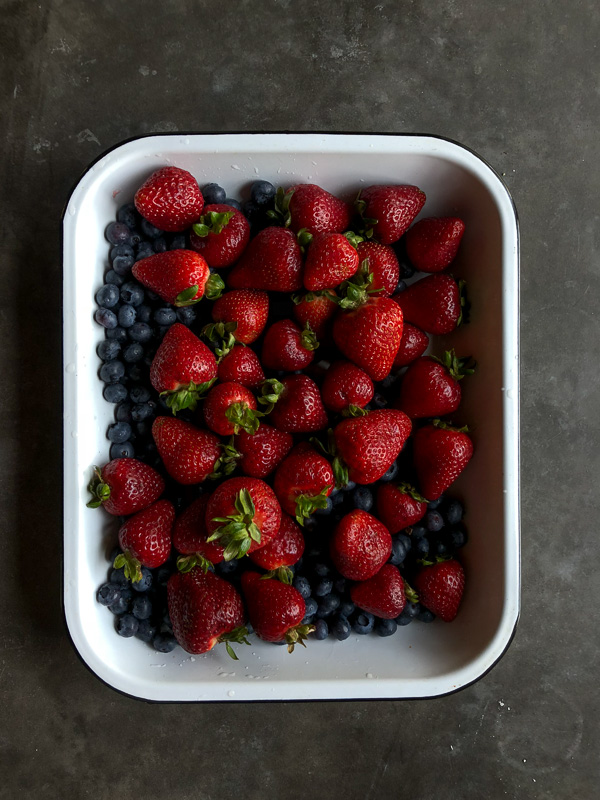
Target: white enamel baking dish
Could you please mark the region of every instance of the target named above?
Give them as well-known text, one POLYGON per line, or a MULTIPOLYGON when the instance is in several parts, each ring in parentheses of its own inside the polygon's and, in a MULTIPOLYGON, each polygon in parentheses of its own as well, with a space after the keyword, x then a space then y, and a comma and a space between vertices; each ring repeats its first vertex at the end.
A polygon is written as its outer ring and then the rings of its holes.
POLYGON ((174 135, 140 138, 115 147, 89 168, 71 195, 64 216, 64 607, 71 638, 83 661, 107 684, 129 695, 154 701, 269 700, 432 697, 450 693, 480 678, 501 657, 511 641, 520 611, 519 473, 518 227, 514 205, 502 181, 480 157, 458 144, 437 137, 410 135, 256 134, 174 135), (103 400, 95 350, 103 332, 93 321, 94 293, 101 284, 109 249, 102 233, 120 205, 131 200, 136 189, 152 171, 167 163, 191 170, 201 185, 215 180, 235 197, 259 176, 281 186, 311 181, 351 200, 361 186, 379 183, 411 183, 423 188, 428 198, 421 216, 458 215, 466 221, 466 232, 453 273, 467 280, 472 309, 470 324, 459 329, 449 340, 460 355, 472 354, 478 363, 477 375, 464 381, 464 400, 460 420, 469 422, 476 445, 475 457, 452 491, 465 499, 470 540, 462 554, 468 579, 462 608, 454 623, 410 624, 389 638, 351 636, 346 642, 313 642, 289 655, 285 649, 253 640, 251 647, 238 647, 239 662, 230 660, 223 647, 203 656, 191 657, 179 648, 165 656, 139 641, 116 636, 113 615, 95 601, 95 590, 107 577, 106 540, 116 533, 116 520, 85 507, 91 465, 105 463, 108 457, 107 429, 115 408, 103 400))

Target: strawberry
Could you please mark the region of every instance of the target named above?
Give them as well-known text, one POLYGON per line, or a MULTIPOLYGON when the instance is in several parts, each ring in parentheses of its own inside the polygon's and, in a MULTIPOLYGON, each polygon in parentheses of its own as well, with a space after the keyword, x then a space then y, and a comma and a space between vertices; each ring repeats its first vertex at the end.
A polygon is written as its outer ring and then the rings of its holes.
POLYGON ((303 261, 300 246, 294 233, 283 228, 275 227, 268 227, 259 232, 250 242, 239 261, 233 268, 228 277, 228 287, 235 289, 247 288, 280 292, 293 292, 302 288, 302 277, 303 261))
POLYGON ((202 494, 187 507, 177 518, 174 524, 172 542, 174 547, 180 554, 177 560, 177 566, 180 571, 186 572, 198 566, 205 571, 215 564, 223 561, 223 547, 217 542, 206 542, 208 535, 206 528, 206 510, 209 498, 209 494, 202 494))
POLYGON ((445 622, 451 622, 457 615, 462 598, 465 584, 465 578, 464 571, 460 563, 454 559, 451 559, 432 564, 427 564, 414 578, 414 587, 419 594, 420 603, 445 622))
POLYGON ((335 482, 332 467, 328 460, 311 447, 296 447, 291 453, 278 467, 274 477, 273 487, 276 495, 284 511, 295 517, 299 525, 304 525, 304 520, 317 510, 327 506, 327 499, 334 487, 335 482))
POLYGON ((319 343, 314 332, 307 326, 303 331, 292 320, 282 319, 272 324, 267 330, 264 338, 261 357, 262 363, 267 369, 292 372, 307 367, 314 359, 314 351, 319 347, 319 343))
POLYGON ((212 300, 219 296, 224 286, 222 279, 216 274, 210 274, 208 265, 202 256, 190 250, 180 249, 158 253, 140 260, 133 265, 132 272, 136 279, 167 302, 178 307, 190 306, 198 302, 205 296, 212 300))
POLYGON ((397 567, 386 563, 373 577, 365 581, 353 585, 351 589, 351 600, 361 609, 384 619, 395 619, 402 611, 406 602, 404 583, 402 576, 397 567))
POLYGON ((365 416, 345 419, 334 428, 333 437, 336 453, 334 468, 338 485, 345 485, 349 479, 359 484, 370 484, 380 479, 399 455, 411 430, 411 421, 403 412, 391 409, 383 409, 370 412, 365 416))
POLYGON ((232 585, 212 572, 207 572, 197 568, 185 573, 177 572, 168 581, 167 590, 169 614, 175 637, 182 648, 191 654, 200 654, 210 651, 218 642, 225 642, 227 651, 232 658, 238 659, 231 646, 232 642, 250 644, 246 638, 248 631, 244 626, 245 616, 241 597, 232 585))
POLYGON ((330 552, 333 563, 339 572, 346 578, 351 580, 364 581, 374 576, 386 562, 390 556, 392 549, 392 540, 389 531, 380 521, 366 511, 355 509, 343 517, 337 525, 330 542, 330 552))
POLYGON ((276 429, 269 425, 262 423, 256 433, 250 434, 243 430, 238 434, 235 440, 235 446, 241 470, 247 475, 258 478, 264 478, 272 472, 288 454, 292 447, 293 441, 291 434, 276 429))
POLYGON ((209 429, 222 436, 226 436, 239 433, 242 429, 250 433, 255 433, 260 425, 259 417, 262 413, 257 411, 257 403, 255 397, 249 389, 233 382, 218 384, 211 389, 206 398, 203 409, 205 423, 209 429))
POLYGON ((399 280, 400 269, 398 259, 394 251, 390 246, 371 241, 361 241, 356 248, 361 266, 366 261, 366 270, 373 274, 373 281, 371 287, 373 291, 379 291, 379 296, 391 296, 395 290, 399 280))
POLYGON ((172 529, 175 516, 173 504, 166 500, 159 500, 143 510, 128 518, 119 530, 119 545, 124 552, 116 557, 114 564, 115 568, 124 568, 125 576, 135 583, 141 580, 142 576, 141 566, 152 569, 160 566, 166 562, 170 554, 172 529))
POLYGON ((224 547, 224 560, 228 561, 245 555, 269 544, 277 535, 281 521, 281 508, 271 487, 260 479, 244 477, 228 479, 217 488, 210 497, 206 513, 206 520, 208 535, 207 542, 216 541, 224 547))
POLYGON ((237 323, 237 327, 232 331, 233 337, 236 341, 246 345, 255 341, 261 334, 267 322, 269 307, 269 298, 267 292, 250 289, 241 289, 232 291, 226 293, 213 304, 211 312, 214 323, 237 323))
POLYGON ((210 267, 219 268, 231 266, 238 260, 248 243, 250 236, 250 226, 245 216, 238 210, 230 206, 222 204, 212 204, 205 207, 202 215, 192 227, 192 231, 190 235, 190 245, 192 249, 202 255, 210 267))
POLYGON ((250 560, 257 565, 268 571, 268 577, 276 577, 284 583, 291 584, 293 579, 293 572, 288 568, 297 563, 303 554, 305 546, 304 539, 300 528, 292 518, 286 514, 282 514, 281 522, 278 534, 272 542, 249 555, 250 560))
POLYGON ((90 508, 98 508, 101 504, 108 513, 118 516, 126 516, 142 510, 158 500, 165 488, 164 480, 156 470, 141 461, 131 458, 119 458, 111 461, 101 469, 94 467, 94 476, 87 487, 94 497, 86 504, 90 508))
POLYGON ((427 500, 419 495, 413 487, 405 483, 395 484, 391 482, 380 483, 377 492, 376 503, 378 517, 391 534, 395 534, 419 521, 424 517, 427 510, 427 500))
POLYGON ((298 323, 303 327, 310 326, 319 341, 325 337, 329 322, 337 311, 336 293, 332 290, 326 289, 319 292, 308 292, 304 294, 298 294, 291 296, 294 303, 293 315, 298 323))
POLYGON ((458 429, 436 420, 431 424, 423 427, 415 432, 413 444, 413 457, 420 488, 423 495, 431 501, 440 497, 457 478, 467 465, 473 455, 473 444, 465 429, 458 429))
POLYGON ((197 182, 191 173, 178 167, 162 167, 153 173, 136 192, 134 202, 139 213, 155 227, 168 232, 177 232, 185 230, 199 217, 203 210, 204 200, 197 182))
POLYGON ((344 235, 340 233, 321 233, 313 236, 308 248, 304 271, 304 285, 307 290, 312 292, 335 287, 355 274, 359 267, 359 258, 356 247, 357 237, 353 234, 344 235))
POLYGON ((416 270, 429 273, 440 272, 450 265, 456 256, 465 228, 464 222, 458 218, 447 217, 445 218, 430 218, 422 219, 409 229, 406 235, 406 251, 409 258, 416 270))
POLYGON ((345 413, 355 414, 372 400, 374 392, 373 382, 367 373, 359 367, 348 361, 337 361, 330 366, 325 375, 321 390, 324 405, 327 409, 336 413, 345 413))
POLYGON ((393 365, 393 370, 397 370, 411 363, 425 352, 429 344, 429 338, 426 333, 410 323, 404 321, 402 337, 399 348, 396 354, 393 365))
POLYGON ((341 232, 348 228, 351 216, 351 210, 348 204, 316 185, 310 184, 301 184, 292 187, 286 191, 279 189, 276 198, 275 211, 268 215, 281 222, 297 234, 301 229, 307 229, 310 233, 341 232))
POLYGON ((471 360, 467 358, 456 358, 455 351, 445 351, 442 360, 434 356, 421 357, 410 364, 402 380, 399 396, 394 403, 394 407, 401 408, 411 419, 442 416, 452 413, 458 409, 461 399, 461 388, 459 382, 467 374, 472 374, 474 370, 469 364, 471 360))
POLYGON ((185 485, 191 485, 203 482, 214 470, 220 455, 219 439, 212 433, 199 429, 190 423, 174 418, 161 416, 156 418, 152 426, 152 434, 167 473, 179 483, 185 485))
POLYGON ((264 373, 258 357, 252 349, 237 343, 218 363, 218 379, 223 382, 236 382, 250 389, 258 389, 265 379, 264 373))
POLYGON ((426 200, 425 193, 416 186, 406 185, 375 185, 362 190, 355 204, 364 221, 368 239, 372 236, 379 242, 386 245, 396 242, 407 231, 414 219, 421 210, 426 200))
POLYGON ((211 350, 191 331, 182 323, 174 323, 166 333, 153 359, 150 370, 150 381, 157 392, 166 397, 167 405, 175 412, 186 408, 195 409, 199 398, 208 390, 217 377, 217 362, 211 350))
POLYGON ((328 420, 317 384, 309 376, 301 374, 286 376, 281 380, 282 390, 277 402, 270 414, 270 422, 279 430, 291 433, 308 433, 321 430, 327 426, 328 420))
POLYGON ((249 619, 257 635, 263 640, 273 642, 284 641, 288 643, 288 651, 292 653, 296 644, 304 645, 304 640, 315 627, 301 624, 306 612, 305 601, 295 588, 278 580, 264 577, 253 571, 245 571, 242 576, 242 589, 245 597, 249 619))
POLYGON ((426 277, 414 283, 402 292, 392 298, 402 309, 405 321, 412 323, 428 333, 438 335, 444 335, 452 332, 462 321, 462 311, 465 301, 460 295, 465 282, 457 283, 451 276, 443 274, 435 274, 426 277))

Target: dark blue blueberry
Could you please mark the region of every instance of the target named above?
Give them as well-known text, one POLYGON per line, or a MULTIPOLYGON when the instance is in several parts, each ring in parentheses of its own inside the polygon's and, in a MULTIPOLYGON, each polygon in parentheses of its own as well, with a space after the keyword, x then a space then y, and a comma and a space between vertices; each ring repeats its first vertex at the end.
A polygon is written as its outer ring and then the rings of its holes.
POLYGON ((116 602, 120 598, 121 594, 119 587, 114 583, 109 582, 102 585, 98 590, 96 595, 98 603, 104 606, 109 606, 116 602))
POLYGON ((418 615, 418 620, 422 622, 428 623, 432 622, 435 618, 435 614, 427 609, 423 608, 418 615))
POLYGON ((276 189, 274 185, 267 181, 261 180, 257 180, 252 184, 250 194, 252 202, 257 206, 263 206, 269 204, 274 198, 276 193, 276 189))
POLYGON ((344 503, 345 497, 343 491, 337 490, 335 494, 330 495, 331 500, 334 507, 336 507, 344 503))
POLYGON ((102 381, 106 383, 117 383, 125 374, 125 366, 121 361, 116 360, 104 363, 100 368, 99 375, 102 381))
POLYGON ((151 327, 147 322, 141 321, 136 321, 128 330, 128 334, 130 339, 135 342, 142 343, 147 343, 153 338, 153 331, 151 327))
POLYGON ((169 307, 164 307, 156 310, 153 315, 154 322, 161 326, 170 326, 177 321, 177 316, 175 310, 169 307))
POLYGON ((349 621, 343 615, 338 615, 334 620, 331 627, 331 631, 336 640, 341 641, 348 639, 351 633, 351 626, 349 621))
POLYGON ((390 636, 397 632, 397 622, 393 619, 377 619, 375 626, 375 630, 378 635, 382 637, 390 636))
POLYGON ((455 549, 459 549, 465 545, 468 539, 466 528, 462 525, 457 525, 451 529, 449 533, 449 542, 451 546, 455 549))
POLYGON ((160 340, 162 340, 162 339, 169 330, 171 326, 158 326, 156 330, 156 338, 160 340))
POLYGON ((368 512, 373 508, 374 502, 373 494, 369 488, 365 486, 359 485, 352 491, 352 501, 355 508, 363 511, 368 512))
POLYGON ((136 386, 131 389, 130 396, 133 403, 144 403, 149 401, 151 397, 150 391, 144 386, 136 386))
POLYGON ((134 258, 131 256, 117 256, 114 260, 112 266, 115 273, 123 277, 129 277, 132 268, 134 263, 134 258))
POLYGON ((323 619, 318 619, 315 624, 315 630, 313 634, 316 640, 324 640, 328 637, 329 633, 329 628, 327 622, 323 619))
POLYGON ((327 497, 327 502, 326 507, 317 509, 315 513, 320 516, 326 516, 330 515, 333 509, 333 503, 330 497, 327 497))
POLYGON ((406 260, 400 260, 400 274, 401 278, 405 279, 409 279, 414 276, 415 270, 413 266, 409 264, 406 260))
POLYGON ((129 606, 131 597, 129 589, 123 589, 117 599, 108 607, 111 612, 116 615, 119 616, 127 613, 129 606))
POLYGON ((138 630, 139 624, 138 620, 131 614, 125 614, 119 617, 116 623, 116 629, 118 634, 123 637, 128 638, 135 636, 138 630))
POLYGON ((117 358, 121 350, 121 346, 117 341, 113 340, 105 339, 98 344, 97 351, 98 356, 104 361, 111 361, 117 358))
POLYGON ((216 183, 210 183, 201 188, 202 193, 206 205, 219 204, 225 203, 226 199, 226 190, 216 183))
POLYGON ((457 525, 462 519, 464 511, 462 504, 456 500, 452 500, 445 509, 445 517, 448 525, 451 526, 457 525))
POLYGON ((395 480, 398 475, 399 471, 399 466, 396 460, 389 468, 381 478, 380 480, 384 482, 389 482, 395 480))
POLYGON ((99 288, 95 296, 96 303, 101 307, 112 308, 119 302, 119 290, 115 285, 108 283, 99 288))
POLYGON ((338 594, 332 592, 322 599, 318 606, 317 615, 318 618, 324 618, 329 616, 339 608, 340 604, 340 598, 338 594))
POLYGON ((111 460, 118 458, 133 458, 135 455, 135 450, 133 444, 128 441, 118 444, 114 443, 110 445, 109 454, 111 460))
POLYGON ((173 570, 167 566, 163 566, 157 569, 155 576, 155 584, 159 586, 166 587, 167 583, 169 579, 173 573, 173 570))
POLYGON ((348 600, 342 600, 339 607, 339 612, 343 617, 349 618, 355 611, 355 605, 352 601, 348 600))
POLYGON ((150 223, 147 219, 142 218, 140 228, 143 234, 149 238, 154 239, 162 235, 164 232, 150 223))
MULTIPOLYGON (((129 582, 124 573, 124 568, 114 569, 110 572, 109 580, 110 582, 122 587, 128 586, 129 582)), ((112 558, 111 561, 115 561, 112 558)))
POLYGON ((426 528, 430 532, 437 532, 441 530, 444 525, 444 521, 442 516, 440 512, 436 510, 431 510, 426 513, 424 520, 426 528))
POLYGON ((152 245, 154 253, 159 253, 166 252, 168 248, 166 239, 162 236, 155 238, 152 245))
POLYGON ((186 249, 186 240, 184 234, 177 234, 172 237, 171 243, 169 246, 169 250, 186 249))
POLYGON ((346 592, 347 588, 348 588, 347 581, 344 577, 338 577, 334 582, 334 587, 335 591, 342 595, 346 592))
POLYGON ((257 220, 261 213, 260 208, 251 200, 250 200, 243 203, 242 207, 242 211, 244 215, 251 223, 256 220, 257 220))
POLYGON ((128 244, 131 238, 131 229, 123 222, 116 221, 111 223, 106 227, 105 235, 108 241, 113 245, 128 244))
POLYGON ((396 534, 396 538, 404 544, 407 554, 411 550, 412 544, 411 537, 404 533, 396 534))
POLYGON ((132 433, 131 426, 126 422, 117 422, 109 426, 107 433, 108 440, 114 443, 120 444, 130 439, 132 433))
POLYGON ((417 618, 421 610, 420 604, 416 603, 407 602, 401 614, 396 619, 397 626, 405 626, 411 623, 415 619, 417 618))
POLYGON ((138 630, 135 637, 144 642, 149 643, 153 640, 157 633, 157 629, 155 625, 148 619, 144 619, 139 621, 138 630))
POLYGON ((193 307, 179 307, 176 311, 177 320, 181 323, 187 326, 191 325, 196 319, 196 312, 193 307))
POLYGON ((130 228, 135 228, 138 222, 139 216, 134 204, 131 202, 120 207, 117 212, 117 220, 125 224, 130 228))
POLYGON ((365 635, 370 633, 373 631, 375 623, 375 617, 370 613, 365 611, 361 611, 352 618, 352 627, 356 634, 365 635))
POLYGON ((114 328, 106 330, 105 335, 107 339, 118 341, 122 345, 127 339, 127 331, 119 326, 114 328))
POLYGON ((320 598, 325 597, 330 594, 333 588, 333 580, 330 578, 321 578, 315 585, 313 593, 315 596, 320 598))
POLYGON ((403 563, 407 555, 407 550, 403 542, 396 537, 392 537, 392 551, 389 559, 389 563, 398 566, 403 563))
POLYGON ((115 417, 117 421, 124 422, 131 422, 131 403, 120 403, 117 407, 115 411, 115 417))
POLYGON ((237 209, 238 211, 242 211, 242 208, 240 202, 230 197, 226 197, 224 201, 224 204, 228 205, 233 208, 237 209))
POLYGON ((425 536, 427 533, 427 529, 423 525, 419 524, 412 527, 412 532, 411 536, 413 541, 418 538, 425 536))
POLYGON ((154 251, 150 242, 141 242, 136 249, 135 261, 136 262, 154 255, 154 251))
POLYGON ((151 319, 152 315, 152 310, 149 306, 145 305, 141 305, 136 308, 136 317, 137 321, 144 323, 149 323, 151 319))
POLYGON ((435 510, 439 508, 442 504, 444 501, 443 497, 431 501, 427 503, 428 510, 435 510))
POLYGON ((228 561, 222 561, 216 565, 216 570, 220 576, 229 576, 233 575, 239 571, 239 563, 236 559, 228 561))
POLYGON ((124 305, 119 308, 118 315, 118 321, 120 326, 124 328, 128 328, 132 326, 135 322, 136 318, 136 314, 135 310, 132 306, 128 305, 124 305))
POLYGON ((310 597, 305 600, 306 606, 305 619, 309 617, 313 617, 316 613, 318 609, 318 603, 314 598, 310 597))
POLYGON ((133 406, 132 411, 132 417, 133 421, 138 422, 148 419, 154 415, 156 411, 156 406, 152 403, 140 403, 133 406))
POLYGON ((346 485, 342 487, 343 491, 348 492, 350 492, 354 490, 356 486, 355 482, 349 480, 346 485))
POLYGON ((422 558, 428 555, 430 549, 430 545, 429 541, 427 537, 423 536, 412 540, 412 551, 418 558, 422 558))
POLYGON ((132 583, 132 587, 135 591, 140 592, 144 592, 148 591, 151 587, 153 582, 153 577, 152 573, 149 569, 145 567, 141 567, 142 573, 142 577, 140 581, 132 583))
POLYGON ((435 542, 434 552, 436 556, 447 556, 450 552, 450 543, 443 537, 439 537, 435 542))
POLYGON ((299 592, 302 597, 306 600, 310 597, 311 593, 311 587, 309 582, 307 578, 299 575, 294 578, 293 585, 295 589, 299 592))
POLYGON ((133 342, 126 347, 123 352, 123 360, 129 364, 136 363, 142 360, 145 354, 142 345, 136 342, 133 342))
POLYGON ((129 244, 121 244, 111 247, 109 255, 110 261, 113 262, 115 258, 120 257, 134 257, 134 251, 133 247, 129 244))
POLYGON ((133 599, 131 612, 136 619, 141 620, 145 620, 150 618, 153 609, 151 599, 146 595, 141 595, 133 599))
POLYGON ((404 280, 400 279, 395 289, 394 294, 400 293, 406 290, 407 286, 406 282, 404 280))
POLYGON ((383 394, 379 393, 375 393, 372 400, 372 404, 373 408, 378 409, 383 409, 387 407, 388 403, 387 399, 383 394))
POLYGON ((119 275, 112 269, 106 273, 105 278, 105 283, 113 285, 117 287, 121 287, 125 281, 124 277, 119 275))
POLYGON ((95 311, 94 318, 97 323, 108 329, 115 329, 118 324, 118 320, 116 314, 108 308, 100 307, 95 311))
POLYGON ((128 396, 128 392, 125 386, 121 383, 107 384, 103 390, 103 396, 106 401, 110 403, 120 403, 126 400, 128 396))
POLYGON ((144 300, 144 288, 139 284, 132 281, 128 281, 121 286, 120 296, 122 301, 126 304, 136 307, 141 305, 144 300))
POLYGON ((151 431, 151 426, 147 422, 143 421, 135 424, 135 428, 136 434, 140 437, 146 437, 150 435, 151 431))
POLYGON ((387 390, 393 387, 397 380, 397 376, 391 373, 385 377, 380 383, 380 385, 383 389, 387 390))
POLYGON ((173 635, 166 633, 159 633, 154 638, 152 643, 155 650, 161 653, 169 653, 173 651, 177 645, 177 641, 173 635))
POLYGON ((317 562, 314 566, 314 572, 317 576, 322 578, 328 576, 331 572, 331 568, 328 564, 321 562, 317 562))

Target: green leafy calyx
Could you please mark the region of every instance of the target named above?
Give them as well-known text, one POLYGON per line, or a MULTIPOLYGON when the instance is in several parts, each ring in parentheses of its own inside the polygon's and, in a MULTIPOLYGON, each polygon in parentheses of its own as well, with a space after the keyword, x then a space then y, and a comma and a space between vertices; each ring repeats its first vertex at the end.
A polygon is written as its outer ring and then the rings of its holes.
POLYGON ((296 497, 296 510, 295 517, 297 522, 304 527, 304 520, 311 516, 317 509, 326 509, 328 502, 328 495, 333 487, 327 484, 318 494, 311 496, 303 494, 296 497))
POLYGON ((312 351, 316 350, 319 346, 319 342, 317 338, 315 333, 308 322, 306 322, 305 327, 301 334, 301 342, 303 347, 307 350, 312 351))
POLYGON ((220 361, 232 350, 237 341, 233 333, 237 330, 237 321, 231 321, 229 322, 220 322, 208 324, 203 328, 202 333, 214 346, 215 353, 220 361))
POLYGON ((142 577, 141 563, 128 550, 126 552, 118 555, 115 559, 113 565, 115 569, 123 568, 125 577, 133 583, 136 583, 140 581, 142 577))
POLYGON ((192 226, 193 233, 202 238, 206 237, 210 234, 219 235, 234 216, 235 211, 221 212, 212 211, 201 216, 198 222, 192 226))
POLYGON ((104 482, 100 469, 95 466, 93 476, 87 488, 92 495, 92 499, 86 504, 88 508, 97 508, 110 497, 111 490, 108 484, 104 482))
POLYGON ((285 191, 282 187, 279 187, 276 192, 274 204, 274 209, 267 211, 267 216, 277 224, 287 228, 291 225, 291 213, 289 208, 291 199, 294 193, 294 190, 285 191))
POLYGON ((165 397, 166 402, 174 416, 178 412, 186 409, 195 410, 198 402, 202 397, 210 388, 216 380, 216 376, 209 381, 199 384, 191 382, 186 386, 182 386, 177 389, 161 392, 161 396, 165 397))
POLYGON ((239 660, 231 645, 232 643, 236 643, 250 645, 248 638, 248 629, 244 626, 240 626, 226 633, 220 635, 217 641, 221 643, 225 643, 227 652, 230 657, 235 660, 239 660))
POLYGON ((455 353, 454 349, 447 351, 440 357, 432 356, 433 359, 443 365, 448 371, 450 375, 454 380, 459 381, 467 375, 473 374, 476 368, 476 363, 470 356, 466 357, 457 357, 455 353))
POLYGON ((222 524, 208 537, 207 542, 218 541, 224 548, 224 560, 229 561, 235 558, 242 558, 249 550, 253 542, 260 544, 261 540, 261 531, 254 521, 255 513, 255 507, 250 492, 246 489, 242 489, 238 494, 234 502, 235 512, 224 517, 216 517, 211 520, 222 524))

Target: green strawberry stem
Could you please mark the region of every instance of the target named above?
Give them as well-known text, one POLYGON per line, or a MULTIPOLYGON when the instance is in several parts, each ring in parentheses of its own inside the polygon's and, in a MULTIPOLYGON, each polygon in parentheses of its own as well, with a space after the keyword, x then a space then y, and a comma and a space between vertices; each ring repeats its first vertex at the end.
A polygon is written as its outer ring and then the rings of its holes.
POLYGON ((261 577, 261 580, 274 578, 287 585, 291 585, 293 581, 294 573, 288 566, 281 566, 275 569, 270 570, 261 577))
POLYGON ((415 590, 411 587, 404 578, 404 590, 406 599, 410 602, 415 604, 419 602, 419 596, 415 590))
POLYGON ((307 228, 303 228, 298 231, 297 236, 298 243, 302 252, 304 252, 309 246, 314 238, 311 232, 307 228))
POLYGON ((343 282, 340 286, 341 299, 337 301, 339 306, 344 309, 355 309, 366 303, 371 295, 378 294, 384 290, 371 288, 375 276, 369 270, 368 260, 365 259, 361 264, 357 273, 348 280, 343 282))
POLYGON ((302 345, 306 350, 313 351, 317 349, 320 345, 315 333, 311 328, 309 322, 306 322, 305 328, 302 332, 301 337, 301 341, 302 345))
POLYGON ((449 422, 444 421, 437 418, 432 420, 432 424, 437 428, 449 431, 465 433, 469 433, 469 429, 467 425, 459 428, 459 427, 454 426, 449 422))
POLYGON ((216 377, 209 381, 199 384, 191 382, 186 386, 182 386, 174 390, 163 391, 159 394, 165 397, 166 402, 174 415, 185 409, 195 410, 199 400, 210 388, 216 380, 216 377))
POLYGON ((225 284, 222 278, 215 272, 211 273, 205 285, 204 296, 209 300, 213 301, 220 298, 225 287, 225 284))
POLYGON ((464 324, 468 324, 470 321, 470 313, 471 305, 466 290, 466 281, 459 279, 457 282, 459 293, 460 304, 461 310, 457 322, 457 327, 464 324))
POLYGON ((346 231, 343 235, 354 248, 357 248, 358 244, 364 241, 363 237, 352 231, 346 231))
POLYGON ((247 640, 248 630, 245 626, 240 626, 230 631, 220 635, 217 640, 219 642, 225 642, 227 652, 230 657, 235 660, 240 660, 231 646, 231 643, 236 643, 250 645, 248 638, 247 640))
POLYGON ((291 214, 289 207, 294 190, 289 190, 286 192, 281 186, 277 190, 274 203, 274 209, 267 211, 267 216, 281 226, 288 228, 291 223, 291 214))
POLYGON ((295 517, 300 526, 304 526, 304 520, 311 516, 317 509, 323 509, 327 507, 327 502, 329 491, 334 487, 327 485, 316 495, 310 496, 302 494, 296 497, 296 508, 295 517))
POLYGON ((405 482, 401 482, 396 486, 401 493, 409 495, 411 498, 418 502, 426 503, 428 501, 422 496, 421 496, 413 486, 405 482))
POLYGON ((97 508, 110 497, 111 491, 109 485, 104 482, 99 468, 95 465, 93 476, 88 486, 88 490, 92 495, 92 499, 85 505, 89 508, 97 508))
POLYGON ((341 489, 347 485, 349 481, 349 477, 348 468, 340 458, 340 457, 336 455, 333 460, 332 467, 336 483, 336 488, 341 489))
POLYGON ((251 409, 246 402, 237 402, 232 404, 225 410, 225 415, 227 419, 234 427, 234 434, 238 434, 242 429, 251 435, 255 434, 260 425, 260 417, 266 416, 262 411, 251 409))
POLYGON ((366 416, 369 412, 365 409, 360 407, 353 404, 350 404, 347 409, 342 410, 342 417, 357 417, 366 416))
POLYGON ((315 630, 315 625, 302 625, 302 624, 289 629, 286 633, 284 638, 288 645, 288 652, 292 653, 296 644, 299 644, 306 648, 305 640, 309 634, 315 630))
POLYGON ((215 353, 220 361, 229 353, 237 342, 234 333, 237 329, 237 321, 226 322, 220 322, 208 324, 203 328, 202 333, 211 343, 215 345, 215 353))
POLYGON ((202 299, 202 295, 198 297, 197 296, 199 289, 199 284, 192 285, 194 286, 189 287, 178 294, 175 300, 174 305, 178 307, 184 307, 193 305, 197 303, 202 299))
POLYGON ((266 379, 261 386, 261 394, 258 398, 258 403, 264 406, 263 415, 268 415, 273 409, 284 389, 284 387, 282 383, 276 379, 266 379))
POLYGON ((181 554, 177 559, 177 569, 183 573, 190 572, 194 567, 199 567, 205 574, 214 567, 213 563, 201 554, 199 553, 194 554, 185 556, 181 554))
POLYGON ((372 239, 374 234, 373 228, 378 223, 377 219, 365 217, 366 207, 366 202, 360 198, 361 193, 360 190, 354 203, 355 209, 361 219, 362 227, 358 229, 360 234, 366 239, 372 239))
POLYGON ((473 374, 476 368, 476 363, 471 356, 457 358, 454 349, 452 349, 443 353, 442 357, 432 356, 432 359, 443 365, 448 371, 453 379, 457 381, 461 380, 467 375, 473 374))
POLYGON ((133 583, 137 583, 141 580, 142 576, 141 564, 139 560, 134 557, 128 550, 124 553, 120 554, 116 557, 113 565, 115 569, 123 568, 125 577, 133 583))
POLYGON ((215 463, 213 472, 207 477, 212 480, 219 479, 229 476, 235 469, 237 465, 237 461, 242 458, 242 454, 235 448, 233 435, 228 443, 220 443, 219 446, 223 451, 215 463))
POLYGON ((218 541, 225 548, 223 557, 226 562, 236 558, 241 558, 247 553, 254 542, 261 544, 261 531, 253 520, 256 512, 251 495, 247 489, 242 489, 238 494, 234 502, 236 512, 224 517, 215 517, 211 521, 222 523, 208 538, 207 542, 218 541))
POLYGON ((233 217, 235 213, 234 211, 226 212, 220 212, 212 211, 200 217, 198 223, 195 223, 192 227, 193 232, 198 236, 203 238, 207 236, 211 233, 216 235, 221 233, 233 217))

